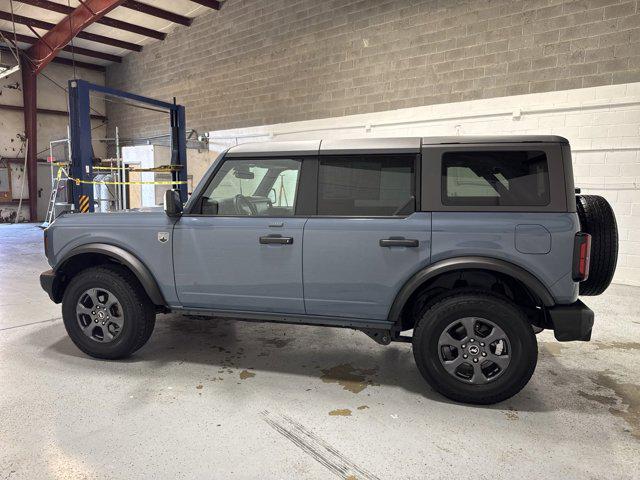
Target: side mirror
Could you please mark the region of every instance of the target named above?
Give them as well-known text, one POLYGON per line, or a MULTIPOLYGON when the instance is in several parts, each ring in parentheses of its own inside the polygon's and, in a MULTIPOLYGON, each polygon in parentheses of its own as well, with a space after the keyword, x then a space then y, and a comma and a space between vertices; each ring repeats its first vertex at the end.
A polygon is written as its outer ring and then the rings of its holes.
POLYGON ((164 210, 168 217, 176 217, 180 215, 183 211, 183 207, 178 190, 168 190, 165 192, 164 203, 164 210))

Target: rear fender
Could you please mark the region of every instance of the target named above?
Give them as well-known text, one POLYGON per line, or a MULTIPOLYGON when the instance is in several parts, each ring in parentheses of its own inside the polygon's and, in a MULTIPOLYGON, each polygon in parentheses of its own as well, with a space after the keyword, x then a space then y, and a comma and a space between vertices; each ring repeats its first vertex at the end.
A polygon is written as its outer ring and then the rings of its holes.
POLYGON ((396 296, 389 313, 388 320, 396 326, 400 325, 403 308, 414 292, 427 282, 444 273, 460 270, 486 270, 501 273, 517 280, 525 286, 541 301, 543 305, 549 307, 555 305, 555 300, 549 291, 540 280, 530 273, 522 268, 507 261, 486 257, 465 256, 442 260, 426 267, 415 274, 408 280, 396 296))

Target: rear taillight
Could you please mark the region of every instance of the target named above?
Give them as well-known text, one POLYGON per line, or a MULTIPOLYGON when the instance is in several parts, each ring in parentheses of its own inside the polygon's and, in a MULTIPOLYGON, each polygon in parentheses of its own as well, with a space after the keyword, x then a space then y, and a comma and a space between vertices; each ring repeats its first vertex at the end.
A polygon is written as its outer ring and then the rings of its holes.
POLYGON ((579 231, 575 236, 574 243, 573 266, 573 280, 579 282, 585 281, 588 277, 589 273, 590 261, 591 239, 591 235, 579 231))

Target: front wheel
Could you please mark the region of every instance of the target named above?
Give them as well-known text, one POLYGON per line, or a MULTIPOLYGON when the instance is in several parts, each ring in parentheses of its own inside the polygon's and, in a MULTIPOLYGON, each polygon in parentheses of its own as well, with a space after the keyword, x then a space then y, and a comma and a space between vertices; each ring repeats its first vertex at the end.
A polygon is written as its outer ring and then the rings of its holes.
POLYGON ((527 384, 535 369, 537 361, 537 343, 530 324, 522 311, 507 298, 483 292, 466 292, 449 296, 432 305, 422 314, 414 331, 413 342, 413 352, 419 371, 432 387, 445 396, 456 401, 478 404, 492 404, 508 399, 517 393, 527 384))
POLYGON ((155 323, 155 314, 154 307, 135 277, 124 268, 115 265, 89 268, 76 275, 65 290, 62 306, 64 324, 69 336, 79 349, 93 357, 107 359, 117 359, 127 357, 144 345, 152 333, 155 323))

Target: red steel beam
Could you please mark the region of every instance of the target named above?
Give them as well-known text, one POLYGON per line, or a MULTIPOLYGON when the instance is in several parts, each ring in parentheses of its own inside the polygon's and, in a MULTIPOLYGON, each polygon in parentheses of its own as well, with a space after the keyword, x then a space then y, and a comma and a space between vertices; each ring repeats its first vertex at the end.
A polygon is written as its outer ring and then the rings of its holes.
MULTIPOLYGON (((115 55, 75 46, 67 45, 61 50, 68 52, 105 60, 118 63, 121 63, 122 57, 115 55)), ((38 41, 38 38, 20 34, 15 34, 15 39, 19 42, 34 44, 38 41)), ((14 38, 14 34, 11 32, 0 30, 0 34, 4 35, 8 39, 13 43, 14 38)))
POLYGON ((221 6, 220 2, 216 0, 190 0, 193 2, 215 10, 220 10, 221 6))
POLYGON ((34 44, 28 49, 26 53, 33 65, 33 71, 36 75, 77 35, 85 28, 104 16, 107 13, 121 4, 125 0, 84 0, 73 12, 63 19, 34 44))
POLYGON ((25 133, 27 139, 26 166, 27 171, 25 173, 27 177, 30 219, 31 223, 37 221, 37 110, 37 74, 30 68, 29 61, 21 55, 22 63, 21 67, 25 133))
POLYGON ((172 22, 186 26, 190 26, 193 20, 191 18, 177 14, 134 0, 126 0, 122 5, 123 7, 134 10, 172 22))
MULTIPOLYGON (((106 17, 104 17, 96 21, 97 23, 145 36, 162 40, 166 39, 166 33, 115 19, 106 17)), ((51 11, 53 11, 67 15, 73 12, 74 8, 47 0, 18 0, 16 1, 51 11)))
POLYGON ((87 27, 121 4, 125 0, 85 0, 72 12, 64 18, 54 27, 50 30, 27 50, 27 55, 30 59, 33 67, 33 71, 36 75, 54 59, 58 54, 74 37, 80 33, 87 27))
MULTIPOLYGON (((82 31, 77 34, 77 37, 91 41, 138 52, 142 50, 142 46, 132 43, 82 31)), ((10 22, 14 21, 17 23, 40 29, 47 30, 47 31, 53 29, 56 25, 51 23, 19 15, 12 15, 8 12, 0 11, 0 20, 5 20, 10 22)))

